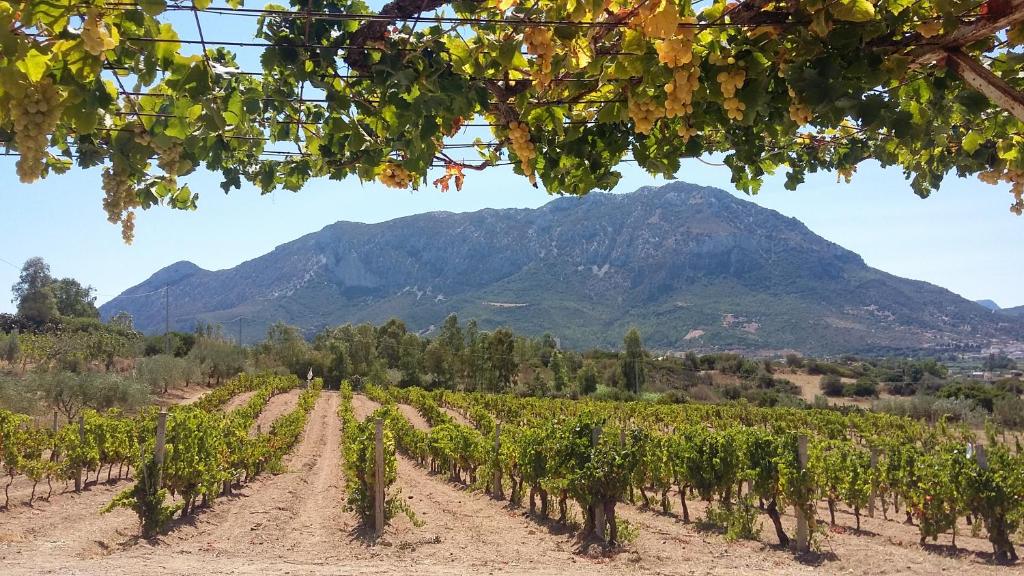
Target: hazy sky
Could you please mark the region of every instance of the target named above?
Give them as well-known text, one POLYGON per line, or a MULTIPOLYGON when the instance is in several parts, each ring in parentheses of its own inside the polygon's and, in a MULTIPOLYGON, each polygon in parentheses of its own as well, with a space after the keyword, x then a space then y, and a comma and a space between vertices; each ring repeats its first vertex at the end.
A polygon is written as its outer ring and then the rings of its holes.
MULTIPOLYGON (((122 244, 119 228, 106 222, 101 206, 100 170, 76 171, 27 186, 18 183, 12 157, 0 159, 0 220, 4 233, 0 242, 0 311, 12 311, 10 289, 25 258, 44 256, 56 276, 71 276, 97 288, 100 303, 144 279, 160 268, 180 260, 190 260, 207 269, 223 269, 260 255, 285 242, 339 220, 377 222, 401 216, 436 210, 469 211, 489 207, 538 207, 551 198, 502 167, 468 175, 463 191, 442 193, 429 186, 416 192, 388 190, 381 185, 316 180, 298 194, 282 191, 263 197, 250 187, 226 196, 220 192, 216 175, 198 173, 185 180, 201 195, 197 213, 155 209, 139 214, 134 246, 122 244)), ((850 185, 837 183, 834 174, 814 174, 796 193, 783 190, 781 175, 770 179, 752 201, 803 221, 814 232, 862 255, 868 264, 896 275, 933 282, 971 299, 991 298, 1004 307, 1024 305, 1024 218, 1013 216, 1008 209, 1011 199, 1006 186, 990 186, 971 179, 948 178, 943 189, 925 201, 914 196, 900 171, 864 164, 850 185)), ((250 38, 255 19, 202 14, 208 40, 250 38)), ((677 177, 681 180, 723 188, 741 196, 730 186, 728 169, 687 160, 677 177)), ((663 182, 628 164, 617 193, 663 182)), ((171 18, 184 40, 196 36, 191 14, 171 18)), ((258 50, 238 54, 243 70, 257 70, 258 50)))

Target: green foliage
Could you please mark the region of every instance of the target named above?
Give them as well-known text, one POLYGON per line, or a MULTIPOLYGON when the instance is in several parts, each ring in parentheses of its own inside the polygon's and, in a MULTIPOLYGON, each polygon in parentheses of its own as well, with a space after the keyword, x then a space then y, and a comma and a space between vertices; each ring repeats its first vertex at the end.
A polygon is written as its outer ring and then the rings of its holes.
POLYGON ((626 389, 636 394, 640 393, 646 380, 645 355, 639 332, 636 328, 631 328, 624 338, 624 354, 621 369, 626 389))
POLYGON ((709 506, 706 511, 705 522, 712 526, 724 529, 724 536, 727 541, 746 540, 759 540, 761 533, 761 525, 758 521, 759 513, 751 498, 745 497, 734 506, 709 506))

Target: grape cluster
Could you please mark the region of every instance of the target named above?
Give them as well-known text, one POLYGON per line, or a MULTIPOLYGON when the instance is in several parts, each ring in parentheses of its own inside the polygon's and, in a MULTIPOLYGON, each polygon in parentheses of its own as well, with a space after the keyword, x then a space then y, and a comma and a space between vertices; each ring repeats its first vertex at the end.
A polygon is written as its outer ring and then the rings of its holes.
POLYGON ((539 87, 546 87, 552 81, 552 65, 554 53, 553 36, 553 31, 547 28, 537 27, 528 27, 524 32, 524 39, 528 53, 536 56, 540 71, 534 72, 534 79, 539 87))
POLYGON ((411 174, 407 169, 396 163, 390 161, 386 163, 378 176, 379 181, 389 188, 402 189, 406 189, 410 187, 413 179, 411 174))
POLYGON ((802 126, 808 124, 812 117, 812 113, 809 107, 799 102, 793 89, 789 87, 788 91, 791 98, 789 108, 789 116, 798 126, 802 126))
POLYGON ((1011 192, 1014 197, 1014 203, 1010 206, 1010 211, 1019 216, 1024 214, 1024 171, 1008 168, 1000 170, 992 170, 979 173, 978 178, 983 182, 994 185, 999 183, 1000 181, 1011 184, 1011 192))
MULTIPOLYGON (((696 29, 689 26, 680 29, 673 37, 654 42, 660 62, 672 68, 683 66, 691 63, 693 59, 693 48, 696 29)), ((697 19, 693 17, 685 17, 680 19, 680 23, 695 24, 697 19)))
POLYGON ((38 82, 25 85, 23 94, 10 99, 10 114, 14 127, 14 141, 17 146, 20 156, 15 169, 22 183, 31 183, 41 178, 49 135, 55 129, 63 108, 61 91, 48 78, 38 82))
POLYGON ((518 158, 520 162, 521 171, 526 174, 531 174, 534 172, 533 167, 533 161, 536 156, 536 149, 530 138, 529 127, 524 123, 516 121, 509 122, 509 137, 511 141, 511 148, 518 158))
POLYGON ((109 222, 116 224, 120 223, 122 227, 122 237, 126 243, 131 243, 134 236, 134 209, 140 205, 134 185, 127 171, 118 164, 111 167, 104 168, 102 176, 102 188, 104 192, 103 207, 107 214, 109 222))
POLYGON ((649 0, 640 7, 630 23, 645 35, 651 38, 670 38, 675 35, 680 21, 680 15, 674 0, 649 0))
POLYGON ((649 134, 653 128, 655 122, 665 116, 666 110, 666 106, 658 103, 655 99, 634 94, 630 94, 628 100, 628 114, 633 121, 635 131, 642 134, 649 134))
POLYGON ((100 56, 106 51, 115 48, 117 43, 112 37, 98 10, 90 9, 87 14, 81 34, 81 37, 84 43, 86 51, 95 56, 100 56))
POLYGON ((839 183, 842 178, 847 184, 851 183, 853 173, 856 171, 856 166, 851 166, 847 167, 842 167, 837 169, 837 183, 839 183))
POLYGON ((700 69, 695 66, 674 69, 672 80, 663 87, 666 93, 665 115, 670 118, 687 116, 693 112, 693 95, 699 84, 700 69))
POLYGON ((697 134, 697 129, 686 122, 682 122, 679 126, 677 130, 677 134, 682 138, 684 142, 688 141, 691 137, 697 134))
POLYGON ((175 177, 183 172, 182 167, 184 163, 182 156, 184 152, 184 147, 180 142, 174 141, 170 144, 166 145, 162 145, 155 140, 150 139, 144 132, 141 139, 148 140, 158 155, 157 164, 173 181, 175 177))
MULTIPOLYGON (((726 70, 719 72, 716 78, 721 88, 722 93, 725 98, 723 105, 729 118, 738 121, 743 119, 745 107, 745 104, 736 97, 736 91, 741 88, 745 81, 745 71, 740 68, 730 71, 726 70)), ((728 62, 732 63, 735 60, 729 57, 728 62)))

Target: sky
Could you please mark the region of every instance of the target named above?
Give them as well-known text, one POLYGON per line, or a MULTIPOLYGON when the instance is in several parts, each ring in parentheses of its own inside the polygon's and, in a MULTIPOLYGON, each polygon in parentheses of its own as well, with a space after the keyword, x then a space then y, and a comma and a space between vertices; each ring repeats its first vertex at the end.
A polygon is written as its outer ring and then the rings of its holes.
MULTIPOLYGON (((552 198, 503 167, 468 173, 464 190, 443 193, 428 185, 415 192, 391 190, 375 183, 362 184, 354 178, 345 181, 313 180, 299 193, 280 191, 263 196, 250 186, 226 195, 220 191, 218 175, 198 171, 184 180, 200 195, 198 212, 182 212, 159 207, 138 214, 134 245, 123 245, 119 227, 109 224, 101 207, 100 170, 76 170, 29 185, 19 183, 14 169, 15 157, 0 157, 0 312, 13 312, 10 288, 16 281, 19 267, 29 257, 42 256, 56 277, 73 277, 95 288, 100 304, 145 279, 164 266, 187 259, 209 270, 228 268, 268 252, 276 246, 340 220, 375 222, 433 210, 470 211, 484 208, 538 207, 552 198)), ((803 221, 812 231, 861 255, 869 265, 903 277, 929 281, 972 299, 992 299, 1005 308, 1024 304, 1024 220, 1008 211, 1012 198, 1005 185, 990 186, 973 179, 947 178, 942 189, 924 201, 913 195, 901 172, 865 162, 849 184, 838 183, 834 174, 814 174, 795 192, 784 190, 782 173, 767 179, 759 194, 747 199, 803 221)), ((684 181, 721 188, 746 198, 731 186, 728 168, 687 159, 676 177, 684 181)), ((201 15, 209 40, 251 38, 252 19, 201 15)), ((642 186, 664 184, 666 180, 648 175, 634 165, 622 165, 623 178, 614 192, 629 192, 642 186)), ((184 40, 196 36, 190 13, 170 18, 184 40)), ((243 70, 256 70, 257 50, 238 54, 243 70)))

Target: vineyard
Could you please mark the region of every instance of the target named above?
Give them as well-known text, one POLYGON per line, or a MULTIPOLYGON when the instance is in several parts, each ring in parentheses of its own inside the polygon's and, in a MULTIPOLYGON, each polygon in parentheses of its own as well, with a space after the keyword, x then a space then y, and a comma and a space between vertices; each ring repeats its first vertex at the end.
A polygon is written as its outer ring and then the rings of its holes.
POLYGON ((596 573, 668 569, 679 562, 715 561, 724 570, 768 570, 809 561, 827 571, 867 571, 857 565, 859 557, 897 552, 927 571, 943 569, 1011 571, 1021 521, 1024 463, 1016 440, 991 431, 980 443, 969 430, 875 414, 726 406, 578 401, 368 386, 361 390, 322 391, 318 380, 303 388, 295 377, 241 375, 188 406, 173 407, 163 414, 153 409, 134 417, 90 412, 53 432, 12 413, 0 413, 3 467, 16 494, 0 514, 5 526, 21 526, 28 536, 23 542, 0 527, 0 558, 28 571, 39 561, 55 570, 77 566, 116 573, 138 562, 162 562, 184 548, 198 556, 174 565, 179 570, 196 569, 221 557, 280 568, 269 547, 318 574, 321 558, 336 566, 419 566, 423 562, 488 562, 490 551, 507 548, 512 568, 572 566, 596 573), (37 529, 62 533, 65 519, 91 527, 86 543, 44 560, 33 544, 37 529), (274 400, 287 397, 265 432, 256 424, 274 400), (90 547, 96 535, 113 543, 105 553, 90 547), (721 557, 732 549, 745 559, 721 557), (384 526, 374 526, 379 510, 384 526))

